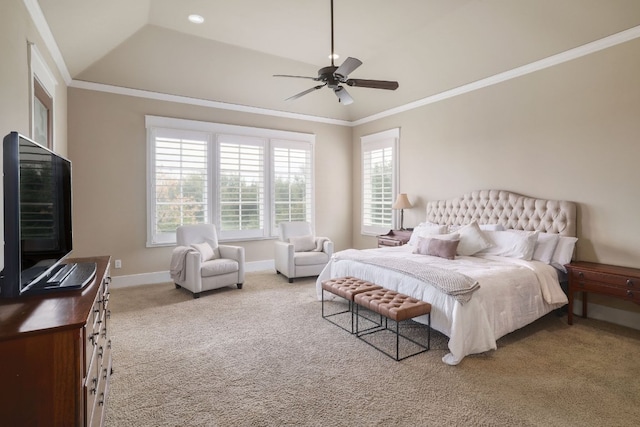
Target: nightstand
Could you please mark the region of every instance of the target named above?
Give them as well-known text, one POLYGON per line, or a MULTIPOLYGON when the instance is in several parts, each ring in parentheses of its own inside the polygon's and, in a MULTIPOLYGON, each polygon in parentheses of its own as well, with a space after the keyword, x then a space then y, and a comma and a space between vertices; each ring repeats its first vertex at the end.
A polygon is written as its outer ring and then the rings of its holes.
POLYGON ((388 247, 401 246, 407 243, 411 237, 413 231, 404 229, 406 230, 392 230, 388 233, 384 235, 377 236, 378 242, 378 247, 388 247))
POLYGON ((640 304, 640 269, 588 262, 577 261, 566 265, 569 277, 568 300, 568 323, 570 326, 573 322, 573 307, 574 293, 578 291, 582 291, 582 317, 587 318, 587 293, 591 292, 611 296, 630 301, 640 304))

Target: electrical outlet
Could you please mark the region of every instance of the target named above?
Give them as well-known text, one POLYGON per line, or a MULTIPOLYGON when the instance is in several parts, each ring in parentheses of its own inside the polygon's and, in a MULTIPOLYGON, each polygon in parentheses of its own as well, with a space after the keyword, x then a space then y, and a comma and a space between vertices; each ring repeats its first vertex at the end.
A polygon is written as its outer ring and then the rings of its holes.
POLYGON ((122 261, 120 259, 116 259, 115 262, 115 268, 118 269, 122 268, 122 261))

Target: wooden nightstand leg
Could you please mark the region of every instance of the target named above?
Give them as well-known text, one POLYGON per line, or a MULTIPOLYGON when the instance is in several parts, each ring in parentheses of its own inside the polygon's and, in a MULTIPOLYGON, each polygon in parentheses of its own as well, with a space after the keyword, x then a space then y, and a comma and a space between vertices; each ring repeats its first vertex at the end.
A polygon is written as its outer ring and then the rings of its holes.
POLYGON ((587 292, 582 292, 582 316, 583 318, 587 318, 587 292))
POLYGON ((569 325, 573 325, 573 309, 574 291, 572 291, 569 286, 568 299, 568 318, 567 320, 569 325))

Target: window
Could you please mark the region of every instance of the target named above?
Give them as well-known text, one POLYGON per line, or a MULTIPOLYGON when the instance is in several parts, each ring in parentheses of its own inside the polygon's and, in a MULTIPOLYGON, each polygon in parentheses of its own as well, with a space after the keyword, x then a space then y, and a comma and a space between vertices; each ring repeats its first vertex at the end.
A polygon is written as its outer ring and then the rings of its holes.
POLYGON ((148 246, 175 244, 175 229, 182 224, 211 223, 216 225, 220 240, 260 239, 278 236, 278 226, 281 221, 300 220, 313 222, 313 173, 312 162, 314 135, 159 117, 147 116, 146 123, 148 138, 148 207, 148 246))
POLYGON ((29 45, 29 65, 31 77, 31 106, 30 110, 31 126, 31 136, 33 140, 48 148, 53 150, 53 134, 54 95, 57 82, 50 71, 35 45, 31 43, 29 45))
POLYGON ((219 159, 219 215, 220 219, 218 229, 223 236, 239 238, 248 237, 259 238, 265 236, 265 225, 264 202, 265 187, 264 148, 267 141, 261 138, 254 138, 230 135, 219 135, 218 139, 219 159))
POLYGON ((311 149, 293 141, 276 141, 272 143, 273 172, 274 176, 273 183, 274 192, 273 197, 273 219, 272 230, 276 232, 279 222, 298 221, 312 222, 311 201, 313 192, 312 181, 311 149))
POLYGON ((385 233, 395 227, 395 218, 393 214, 392 205, 397 193, 397 148, 399 137, 399 128, 367 136, 361 138, 362 174, 362 207, 361 230, 362 234, 378 234, 385 233))
POLYGON ((33 84, 34 88, 33 109, 33 139, 37 142, 50 149, 53 149, 53 125, 52 121, 53 99, 48 94, 37 78, 34 78, 33 84))
POLYGON ((167 129, 160 129, 154 128, 152 134, 151 155, 153 168, 151 186, 154 202, 151 222, 153 239, 155 243, 171 243, 175 241, 175 231, 178 225, 203 223, 209 221, 208 194, 208 172, 207 162, 209 142, 209 134, 200 132, 178 131, 167 129))

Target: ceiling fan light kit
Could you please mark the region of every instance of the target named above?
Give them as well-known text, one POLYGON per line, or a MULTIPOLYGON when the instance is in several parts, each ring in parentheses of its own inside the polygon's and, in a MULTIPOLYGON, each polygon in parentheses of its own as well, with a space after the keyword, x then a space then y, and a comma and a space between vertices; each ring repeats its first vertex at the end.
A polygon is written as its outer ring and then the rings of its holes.
POLYGON ((343 85, 378 89, 393 90, 397 89, 399 85, 397 81, 391 81, 360 79, 351 79, 347 76, 363 63, 355 58, 349 57, 338 67, 334 65, 334 60, 337 56, 334 51, 333 0, 331 0, 331 65, 320 69, 317 77, 313 77, 289 75, 274 75, 274 77, 288 77, 309 79, 323 83, 313 87, 290 97, 286 100, 292 100, 297 99, 309 93, 313 92, 326 86, 333 90, 341 104, 346 105, 353 103, 353 99, 349 94, 343 85))

